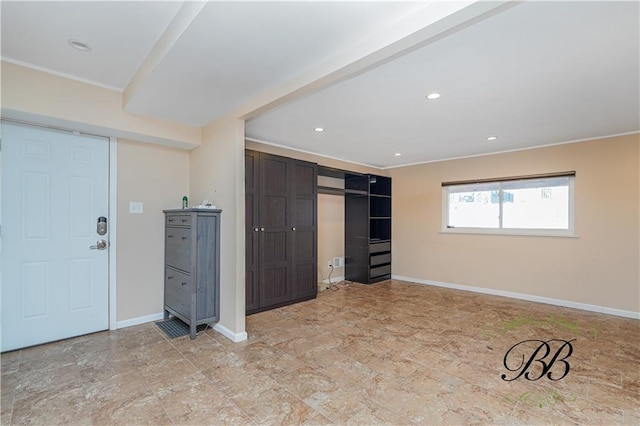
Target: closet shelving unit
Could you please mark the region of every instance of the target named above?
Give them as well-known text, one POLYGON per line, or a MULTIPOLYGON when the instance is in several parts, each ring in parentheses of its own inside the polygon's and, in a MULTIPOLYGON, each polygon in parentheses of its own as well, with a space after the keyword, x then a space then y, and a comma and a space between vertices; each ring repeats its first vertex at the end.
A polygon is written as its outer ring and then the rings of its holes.
POLYGON ((320 166, 318 170, 319 176, 323 176, 344 179, 344 188, 338 188, 323 186, 318 186, 318 193, 338 195, 344 195, 345 199, 345 280, 370 284, 391 278, 391 178, 377 175, 356 173, 337 169, 333 169, 320 166))

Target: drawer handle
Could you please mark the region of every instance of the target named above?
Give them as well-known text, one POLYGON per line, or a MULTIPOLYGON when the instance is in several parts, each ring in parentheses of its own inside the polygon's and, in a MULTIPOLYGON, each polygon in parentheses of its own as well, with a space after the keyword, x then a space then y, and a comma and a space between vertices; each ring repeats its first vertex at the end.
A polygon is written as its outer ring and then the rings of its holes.
POLYGON ((185 223, 186 222, 189 220, 185 219, 181 219, 181 222, 185 223))
POLYGON ((171 276, 168 276, 167 279, 169 280, 171 280, 175 277, 171 276))
POLYGON ((181 285, 183 286, 187 285, 187 282, 182 282, 181 285))
POLYGON ((185 240, 189 237, 185 236, 182 236, 181 239, 183 240, 185 240))
POLYGON ((174 219, 168 219, 168 223, 169 221, 170 223, 174 221, 174 219))
POLYGON ((173 236, 174 235, 171 234, 167 235, 167 238, 173 238, 173 236))

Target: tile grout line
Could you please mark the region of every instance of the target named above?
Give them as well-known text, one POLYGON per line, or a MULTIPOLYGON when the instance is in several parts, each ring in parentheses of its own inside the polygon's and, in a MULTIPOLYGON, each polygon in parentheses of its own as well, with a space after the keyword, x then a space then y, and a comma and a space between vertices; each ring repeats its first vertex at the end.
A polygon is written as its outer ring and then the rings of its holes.
MULTIPOLYGON (((161 399, 156 392, 151 386, 145 374, 140 370, 138 366, 134 364, 137 370, 140 374, 144 380, 148 388, 156 399, 166 417, 170 420, 173 425, 176 425, 176 421, 168 414, 163 404, 161 399)), ((159 333, 171 346, 175 348, 171 341, 167 337, 164 332, 157 327, 154 322, 154 325, 157 333, 159 333)), ((182 355, 183 354, 178 351, 182 355)))
MULTIPOLYGON (((18 386, 17 382, 16 385, 14 389, 13 390, 11 397, 11 409, 10 414, 9 423, 11 426, 14 422, 14 418, 13 414, 14 414, 16 392, 18 387, 18 386)), ((14 374, 18 374, 20 371, 20 366, 22 363, 22 356, 23 352, 21 349, 20 352, 18 356, 19 360, 18 362, 18 366, 14 374)))
MULTIPOLYGON (((250 416, 240 407, 227 395, 225 391, 220 389, 220 392, 224 395, 228 402, 232 404, 236 408, 248 419, 255 425, 259 425, 259 423, 256 423, 251 416, 250 416)), ((201 374, 205 375, 199 368, 192 363, 190 359, 186 357, 184 353, 169 339, 169 342, 193 368, 201 374)), ((224 344, 220 343, 216 338, 206 333, 203 333, 203 336, 208 336, 212 340, 216 341, 226 351, 224 344)), ((205 376, 206 380, 210 382, 215 385, 215 382, 211 379, 205 376)), ((216 331, 212 329, 212 327, 211 330, 216 331)))

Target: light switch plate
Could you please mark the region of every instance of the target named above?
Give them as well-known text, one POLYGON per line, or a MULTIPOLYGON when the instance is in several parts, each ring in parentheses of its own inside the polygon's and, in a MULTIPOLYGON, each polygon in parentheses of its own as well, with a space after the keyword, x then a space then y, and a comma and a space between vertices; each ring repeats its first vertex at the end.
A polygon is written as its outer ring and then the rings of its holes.
POLYGON ((143 214, 143 202, 130 202, 130 213, 133 214, 143 214))

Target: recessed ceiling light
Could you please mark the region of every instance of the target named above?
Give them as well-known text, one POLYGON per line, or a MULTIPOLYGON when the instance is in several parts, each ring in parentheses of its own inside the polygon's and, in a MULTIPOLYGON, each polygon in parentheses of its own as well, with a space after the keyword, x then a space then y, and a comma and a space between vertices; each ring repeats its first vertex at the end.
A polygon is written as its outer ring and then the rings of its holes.
POLYGON ((318 132, 324 132, 324 128, 320 127, 317 127, 313 129, 315 130, 313 131, 318 132))
POLYGON ((438 99, 441 95, 438 93, 431 93, 426 96, 427 99, 432 100, 438 99))
POLYGON ((72 47, 77 50, 84 51, 91 51, 91 47, 87 44, 83 42, 73 39, 68 39, 68 44, 72 47))
POLYGON ((485 139, 488 141, 493 141, 497 139, 497 136, 489 136, 485 139))
POLYGON ((398 157, 402 155, 401 153, 395 153, 394 156, 398 157))

